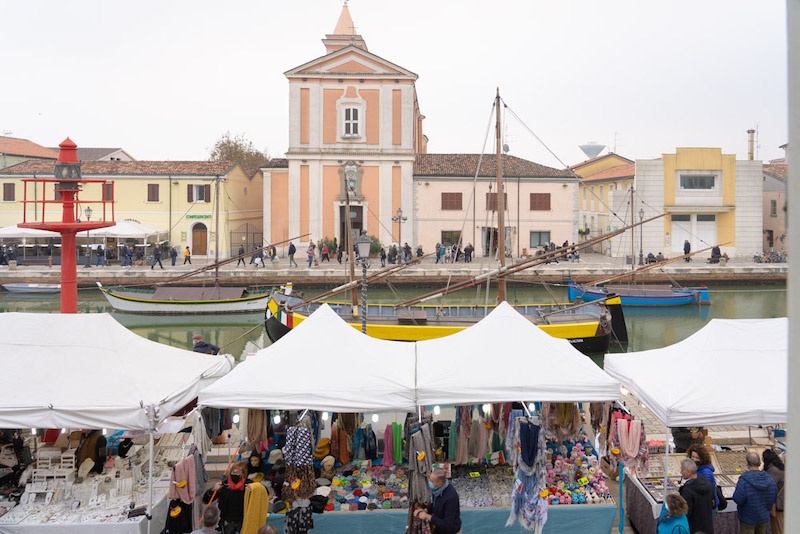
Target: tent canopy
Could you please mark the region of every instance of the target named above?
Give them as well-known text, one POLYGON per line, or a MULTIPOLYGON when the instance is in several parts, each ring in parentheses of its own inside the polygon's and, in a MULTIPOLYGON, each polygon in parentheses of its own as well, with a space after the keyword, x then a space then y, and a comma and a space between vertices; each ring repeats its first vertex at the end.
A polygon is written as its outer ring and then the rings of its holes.
POLYGON ((15 225, 0 228, 0 238, 40 238, 44 239, 49 238, 58 238, 62 236, 59 233, 55 232, 30 228, 22 228, 15 225))
POLYGON ((150 429, 195 398, 201 388, 229 371, 233 364, 232 356, 210 356, 164 345, 145 339, 130 331, 107 314, 58 314, 2 313, 0 317, 0 330, 3 334, 2 369, 0 376, 0 428, 38 427, 43 428, 93 428, 150 429))
POLYGON ((685 340, 665 348, 625 354, 606 354, 604 368, 606 372, 616 378, 667 426, 762 425, 787 423, 788 394, 786 372, 788 361, 788 318, 734 320, 714 319, 706 326, 685 340))
POLYGON ((569 402, 613 400, 619 398, 619 384, 605 373, 589 358, 573 347, 567 340, 554 338, 537 327, 507 303, 503 302, 481 321, 467 329, 447 337, 417 342, 417 400, 420 405, 481 403, 488 402, 531 401, 569 402))
POLYGON ((326 304, 273 345, 262 350, 239 365, 229 374, 201 392, 200 404, 205 406, 268 409, 306 409, 351 412, 378 411, 414 411, 417 405, 460 404, 522 400, 560 401, 591 401, 617 399, 620 385, 566 341, 554 338, 542 331, 507 304, 502 304, 483 320, 462 332, 441 339, 412 343, 385 341, 365 336, 347 324, 326 304), (274 380, 275 374, 281 372, 291 375, 292 371, 285 371, 287 365, 297 370, 295 380, 274 380), (341 353, 332 350, 332 343, 343 349, 341 353), (336 360, 347 353, 347 361, 336 360))
POLYGON ((328 305, 323 305, 299 325, 273 344, 248 358, 225 377, 201 392, 199 402, 204 406, 264 409, 304 409, 346 412, 386 411, 413 411, 417 408, 414 399, 414 344, 375 339, 364 335, 344 322, 328 305))
POLYGON ((164 230, 160 230, 138 222, 129 220, 119 220, 115 225, 91 231, 92 237, 105 237, 126 238, 145 239, 150 236, 166 233, 164 230))

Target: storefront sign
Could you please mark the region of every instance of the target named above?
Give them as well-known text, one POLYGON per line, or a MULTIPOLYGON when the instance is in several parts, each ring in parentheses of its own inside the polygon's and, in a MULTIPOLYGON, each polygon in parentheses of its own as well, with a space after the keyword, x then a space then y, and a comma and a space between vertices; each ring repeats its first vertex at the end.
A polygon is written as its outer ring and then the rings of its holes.
POLYGON ((190 214, 185 216, 188 219, 210 219, 213 217, 209 214, 205 215, 199 214, 190 214))

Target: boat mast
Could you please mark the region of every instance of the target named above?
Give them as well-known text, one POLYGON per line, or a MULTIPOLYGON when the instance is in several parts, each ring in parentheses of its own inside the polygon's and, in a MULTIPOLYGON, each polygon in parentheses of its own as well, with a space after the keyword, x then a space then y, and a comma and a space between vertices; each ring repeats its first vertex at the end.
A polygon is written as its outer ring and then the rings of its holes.
POLYGON ((215 217, 215 285, 218 285, 219 281, 219 223, 220 201, 219 191, 220 187, 220 178, 218 174, 215 179, 215 198, 216 202, 215 217))
MULTIPOLYGON (((634 218, 634 187, 632 184, 631 189, 630 209, 631 219, 631 272, 635 271, 636 267, 635 260, 635 231, 633 230, 634 218)), ((641 228, 638 230, 641 231, 641 228)))
MULTIPOLYGON (((505 225, 504 221, 505 199, 503 184, 502 138, 499 88, 498 86, 495 100, 496 122, 496 179, 497 187, 495 204, 497 209, 498 237, 497 244, 498 254, 501 270, 505 265, 505 225)), ((506 284, 504 278, 499 278, 497 282, 498 286, 497 302, 502 302, 506 300, 506 284)))

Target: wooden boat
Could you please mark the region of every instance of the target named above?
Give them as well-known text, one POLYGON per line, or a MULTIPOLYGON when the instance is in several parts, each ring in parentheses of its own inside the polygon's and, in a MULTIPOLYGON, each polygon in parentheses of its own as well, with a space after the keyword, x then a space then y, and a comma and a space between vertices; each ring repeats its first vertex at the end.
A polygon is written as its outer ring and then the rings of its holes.
POLYGON ((270 298, 271 291, 266 289, 254 291, 241 287, 160 287, 153 289, 142 289, 103 287, 101 283, 97 282, 98 287, 115 310, 131 313, 154 314, 212 314, 261 312, 270 298))
MULTIPOLYGON (((544 331, 555 337, 569 340, 575 348, 586 354, 606 351, 613 336, 620 341, 627 341, 627 333, 619 300, 611 297, 605 304, 599 302, 577 306, 528 304, 524 305, 513 305, 516 309, 544 331)), ((367 308, 367 335, 382 339, 400 341, 416 341, 443 337, 467 328, 483 318, 493 307, 462 305, 441 306, 433 305, 419 305, 396 309, 392 304, 369 304, 367 308)), ((265 315, 265 327, 269 338, 275 342, 304 320, 321 305, 320 301, 306 302, 286 291, 275 291, 268 303, 265 315)), ((350 303, 326 301, 353 328, 362 329, 361 318, 353 314, 350 303)))
POLYGON ((606 298, 610 294, 618 295, 623 306, 640 307, 664 307, 683 306, 692 304, 701 305, 711 305, 710 299, 707 287, 703 286, 696 288, 677 288, 667 284, 658 285, 626 284, 619 284, 602 286, 588 285, 581 285, 571 281, 568 284, 568 297, 570 301, 582 300, 588 302, 606 298))
POLYGON ((41 294, 53 294, 61 292, 61 284, 27 283, 9 283, 1 285, 4 289, 12 293, 41 294))

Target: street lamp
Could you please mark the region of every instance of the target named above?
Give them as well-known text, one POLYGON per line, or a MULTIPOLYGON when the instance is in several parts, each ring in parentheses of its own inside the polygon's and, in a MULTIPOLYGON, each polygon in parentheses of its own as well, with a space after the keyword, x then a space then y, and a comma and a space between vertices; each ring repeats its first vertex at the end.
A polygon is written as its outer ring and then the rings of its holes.
POLYGON ((398 263, 401 263, 401 258, 403 258, 403 244, 401 235, 402 227, 402 223, 407 221, 408 217, 407 216, 403 216, 403 212, 402 208, 397 208, 397 215, 392 217, 392 221, 398 223, 398 247, 401 252, 398 257, 398 263))
POLYGON ((356 246, 358 254, 358 260, 361 264, 362 268, 362 290, 361 315, 362 333, 366 334, 367 326, 367 270, 369 266, 369 256, 371 244, 371 241, 364 231, 356 241, 356 246))
MULTIPOLYGON (((87 247, 86 254, 86 259, 84 267, 89 269, 91 266, 91 250, 89 242, 89 235, 90 231, 87 227, 87 234, 86 243, 87 247)), ((93 211, 91 207, 87 206, 84 212, 87 222, 89 222, 93 211)))
POLYGON ((639 266, 644 265, 643 256, 643 248, 642 244, 643 240, 643 228, 642 223, 644 216, 644 211, 641 207, 638 213, 640 221, 640 241, 639 262, 639 266))

